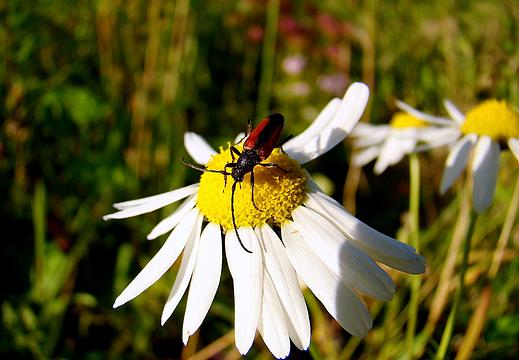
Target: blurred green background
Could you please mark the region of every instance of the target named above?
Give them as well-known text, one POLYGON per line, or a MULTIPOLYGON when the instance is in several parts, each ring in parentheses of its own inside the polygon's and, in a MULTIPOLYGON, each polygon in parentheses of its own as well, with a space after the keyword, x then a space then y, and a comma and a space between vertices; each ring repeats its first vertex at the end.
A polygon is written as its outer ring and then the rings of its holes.
MULTIPOLYGON (((248 117, 256 121, 272 111, 282 112, 288 120, 285 134, 299 134, 333 96, 341 96, 352 81, 364 81, 371 88, 371 101, 363 120, 383 124, 395 110, 394 99, 401 99, 426 111, 444 115, 442 100, 448 96, 464 110, 488 97, 499 97, 519 106, 519 3, 515 1, 341 1, 177 0, 81 1, 47 0, 0 2, 0 203, 2 285, 0 339, 0 354, 12 358, 196 358, 239 358, 233 342, 232 282, 226 269, 214 304, 200 331, 184 349, 180 339, 184 302, 164 327, 160 327, 160 314, 176 272, 177 264, 159 282, 128 305, 113 311, 113 300, 158 249, 163 241, 146 242, 145 235, 171 207, 148 215, 122 221, 102 222, 114 202, 160 193, 196 181, 199 175, 181 165, 184 130, 199 132, 216 148, 244 130, 248 117)), ((307 167, 331 180, 333 195, 354 210, 363 221, 391 236, 405 233, 408 187, 406 162, 375 178, 370 168, 350 170, 347 182, 349 146, 337 148, 307 167)), ((307 294, 314 332, 310 352, 291 351, 294 358, 395 358, 402 354, 408 286, 406 278, 393 272, 399 286, 395 299, 388 304, 367 300, 375 320, 375 329, 363 340, 351 338, 321 308, 311 294, 307 294)), ((432 308, 431 298, 448 251, 459 200, 452 192, 444 198, 436 194, 446 153, 426 155, 428 164, 423 169, 422 213, 423 251, 430 265, 424 281, 418 330, 423 329, 432 308)), ((502 270, 491 285, 495 293, 485 329, 473 354, 474 358, 512 358, 519 353, 519 286, 516 280, 518 231, 516 225, 511 247, 507 250, 502 270)), ((494 205, 482 220, 474 247, 471 289, 463 308, 453 345, 462 337, 485 284, 484 273, 499 233, 517 175, 517 162, 506 155, 494 205)), ((448 311, 440 309, 437 328, 419 344, 424 359, 435 351, 448 311)), ((260 339, 249 353, 250 358, 270 357, 260 339)))

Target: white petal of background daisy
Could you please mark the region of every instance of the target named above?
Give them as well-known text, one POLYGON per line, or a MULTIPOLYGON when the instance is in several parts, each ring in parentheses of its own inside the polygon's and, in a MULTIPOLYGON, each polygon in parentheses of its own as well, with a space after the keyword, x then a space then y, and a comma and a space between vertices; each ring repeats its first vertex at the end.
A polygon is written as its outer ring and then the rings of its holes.
MULTIPOLYGON (((442 193, 446 192, 460 176, 466 167, 471 171, 473 179, 473 206, 477 213, 481 213, 488 209, 492 202, 495 190, 499 168, 500 151, 509 148, 519 162, 519 112, 503 101, 493 99, 485 101, 473 108, 465 115, 451 102, 447 100, 443 103, 452 120, 442 125, 451 130, 444 138, 443 143, 451 145, 452 149, 446 161, 446 165, 441 182, 440 189, 442 193)), ((425 121, 431 121, 438 124, 438 118, 421 112, 401 102, 397 105, 403 110, 425 121)), ((435 146, 439 145, 436 141, 435 146)))
POLYGON ((356 150, 352 158, 353 162, 359 166, 364 166, 373 160, 377 159, 374 168, 375 174, 380 174, 385 171, 387 167, 395 164, 402 160, 404 156, 413 152, 427 150, 434 143, 443 141, 447 129, 436 126, 417 118, 411 114, 403 112, 397 112, 392 118, 388 125, 377 125, 361 123, 357 124, 351 135, 354 138, 353 145, 356 150))
MULTIPOLYGON (((308 349, 311 335, 308 311, 297 278, 303 281, 344 329, 356 336, 364 336, 372 324, 370 314, 356 292, 361 292, 385 301, 390 300, 395 289, 392 279, 375 263, 380 262, 399 270, 413 274, 424 273, 425 260, 411 247, 379 233, 346 212, 342 206, 319 190, 300 165, 321 155, 342 141, 358 121, 367 103, 369 92, 365 84, 355 83, 350 86, 343 99, 333 99, 306 131, 284 144, 282 149, 275 149, 265 163, 275 163, 275 167, 255 166, 254 202, 259 210, 252 204, 250 174, 236 188, 233 204, 238 237, 231 216, 231 190, 233 178, 225 179, 222 174, 207 171, 202 174, 200 183, 151 197, 115 204, 119 211, 103 218, 110 219, 129 217, 149 212, 183 199, 183 203, 149 233, 149 240, 170 232, 162 248, 118 297, 113 305, 117 307, 133 299, 159 279, 183 253, 179 270, 163 312, 162 324, 168 319, 187 290, 188 296, 183 327, 183 343, 198 329, 206 315, 217 291, 222 265, 222 228, 225 234, 225 254, 233 281, 235 308, 235 342, 240 354, 246 354, 252 345, 257 330, 274 356, 281 359, 289 355, 290 341, 300 349, 308 349)), ((216 152, 198 135, 187 132, 184 138, 187 151, 196 162, 205 165, 204 169, 221 170, 233 160, 229 148, 216 152)))

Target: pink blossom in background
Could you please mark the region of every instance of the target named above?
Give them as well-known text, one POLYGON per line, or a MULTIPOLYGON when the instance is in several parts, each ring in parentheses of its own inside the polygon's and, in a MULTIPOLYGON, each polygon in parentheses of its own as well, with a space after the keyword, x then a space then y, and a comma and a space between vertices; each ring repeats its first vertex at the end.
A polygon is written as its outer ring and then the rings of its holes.
POLYGON ((294 55, 286 57, 282 62, 282 67, 283 69, 287 74, 296 75, 300 74, 304 69, 306 66, 307 61, 305 57, 303 55, 297 54, 298 55, 294 55))
POLYGON ((344 92, 347 86, 348 78, 345 74, 339 73, 334 73, 336 74, 321 75, 318 77, 317 82, 318 86, 324 91, 333 94, 339 94, 344 92))

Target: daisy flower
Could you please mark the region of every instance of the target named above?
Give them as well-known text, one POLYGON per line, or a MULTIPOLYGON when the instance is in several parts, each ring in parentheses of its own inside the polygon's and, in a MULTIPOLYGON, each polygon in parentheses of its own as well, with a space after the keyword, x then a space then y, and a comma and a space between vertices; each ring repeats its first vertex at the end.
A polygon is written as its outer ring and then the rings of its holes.
POLYGON ((430 144, 434 146, 449 144, 453 146, 446 161, 446 165, 440 185, 440 192, 445 193, 459 177, 466 167, 470 169, 473 179, 473 204, 475 211, 482 214, 490 205, 494 195, 499 167, 500 151, 509 148, 519 161, 519 112, 504 101, 492 99, 483 102, 464 114, 451 102, 447 100, 443 103, 451 119, 434 117, 416 110, 402 102, 397 103, 399 107, 410 114, 425 121, 434 121, 451 130, 444 138, 430 144))
MULTIPOLYGON (((371 317, 358 292, 386 301, 391 299, 396 286, 376 261, 402 271, 415 274, 424 272, 424 260, 412 247, 379 233, 351 215, 337 202, 323 193, 300 166, 323 154, 343 140, 360 118, 367 102, 369 92, 365 84, 355 83, 348 90, 343 99, 333 99, 305 132, 285 143, 282 149, 275 149, 265 162, 274 163, 281 167, 254 167, 254 200, 260 211, 254 207, 251 200, 250 173, 236 190, 234 202, 235 218, 241 240, 250 253, 244 250, 240 245, 232 223, 230 198, 233 179, 229 177, 226 183, 221 173, 203 172, 199 183, 158 195, 116 204, 118 212, 105 216, 105 219, 121 219, 149 212, 183 199, 182 204, 151 231, 148 240, 170 232, 161 249, 115 300, 115 308, 136 297, 160 278, 172 265, 183 251, 180 267, 162 314, 162 325, 169 318, 184 294, 188 290, 183 326, 183 343, 199 328, 209 309, 219 285, 224 250, 233 281, 235 314, 235 342, 240 354, 246 354, 252 345, 257 329, 274 357, 283 358, 289 354, 291 340, 298 349, 307 349, 310 341, 310 324, 308 312, 298 280, 305 283, 344 329, 355 336, 364 336, 372 325, 371 317)), ((184 137, 186 149, 194 160, 210 169, 222 170, 231 160, 230 145, 215 152, 201 136, 187 132, 184 137)))
POLYGON ((397 112, 392 118, 388 125, 377 125, 362 123, 357 124, 353 130, 351 136, 354 137, 353 145, 357 150, 352 157, 352 161, 357 165, 362 167, 377 158, 374 168, 374 172, 378 175, 385 171, 387 167, 395 164, 402 160, 404 156, 413 152, 426 150, 424 141, 431 142, 437 139, 439 140, 444 138, 446 134, 452 133, 452 129, 433 126, 428 122, 405 112, 397 112))

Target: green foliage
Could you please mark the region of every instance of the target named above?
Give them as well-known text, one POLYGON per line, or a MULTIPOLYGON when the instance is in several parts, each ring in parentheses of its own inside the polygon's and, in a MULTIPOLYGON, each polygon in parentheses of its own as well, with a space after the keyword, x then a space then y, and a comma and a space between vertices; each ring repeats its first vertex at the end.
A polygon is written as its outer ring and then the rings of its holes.
MULTIPOLYGON (((376 124, 387 121, 397 97, 432 113, 443 114, 442 101, 447 96, 466 109, 487 96, 506 99, 518 107, 519 4, 514 0, 457 2, 445 0, 432 2, 332 1, 279 2, 279 22, 275 22, 277 1, 261 2, 250 0, 218 1, 89 1, 39 0, 31 2, 8 0, 0 4, 0 180, 2 237, 0 255, 4 276, 0 332, 0 354, 16 358, 184 358, 217 341, 224 341, 222 352, 236 355, 230 331, 233 327, 232 282, 225 272, 215 301, 201 331, 184 350, 181 341, 182 303, 164 328, 159 325, 161 311, 179 264, 154 286, 122 309, 112 310, 113 300, 160 246, 162 239, 147 244, 145 235, 170 208, 126 221, 104 223, 101 216, 110 212, 112 202, 159 193, 196 181, 196 175, 180 164, 185 130, 202 133, 215 148, 245 128, 247 118, 260 120, 265 109, 283 112, 288 120, 286 134, 299 134, 331 97, 341 95, 350 81, 365 81, 371 88, 371 106, 365 117, 376 124), (286 61, 300 57, 302 70, 290 68, 286 61), (264 47, 263 34, 278 34, 264 47)), ((462 196, 440 198, 436 192, 445 154, 431 154, 423 171, 422 248, 430 268, 422 283, 415 353, 425 357, 434 352, 449 311, 441 311, 434 329, 427 328, 433 290, 438 286, 462 196)), ((300 358, 401 357, 405 354, 405 328, 409 283, 395 273, 399 290, 391 303, 369 302, 376 326, 365 340, 354 339, 338 329, 311 294, 307 294, 314 332, 333 336, 314 335, 310 352, 297 354, 300 358)), ((517 240, 507 251, 501 271, 493 281, 493 302, 487 325, 474 353, 478 357, 504 358, 518 353, 517 240)), ((462 306, 458 335, 462 336, 482 288, 518 174, 515 158, 505 158, 494 205, 476 226, 470 270, 471 297, 462 306)), ((398 232, 404 241, 410 232, 402 216, 407 207, 407 169, 397 166, 387 175, 362 178, 358 212, 363 221, 392 235, 398 232)), ((340 199, 347 157, 339 150, 308 166, 331 179, 340 199)), ((258 340, 250 357, 267 358, 268 352, 258 340)))

